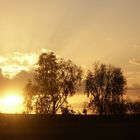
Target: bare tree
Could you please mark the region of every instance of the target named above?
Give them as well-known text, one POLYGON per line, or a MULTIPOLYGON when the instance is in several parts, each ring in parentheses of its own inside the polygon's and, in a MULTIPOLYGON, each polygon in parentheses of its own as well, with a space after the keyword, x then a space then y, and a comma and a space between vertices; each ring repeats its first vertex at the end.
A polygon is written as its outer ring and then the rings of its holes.
POLYGON ((87 94, 89 98, 90 95, 91 99, 88 107, 101 115, 110 114, 121 114, 125 112, 124 105, 123 94, 125 93, 126 87, 126 81, 121 69, 108 65, 96 63, 94 66, 94 67, 93 71, 89 71, 87 75, 86 82, 85 91, 87 94))
MULTIPOLYGON (((65 103, 67 103, 67 97, 70 96, 74 95, 77 89, 80 84, 82 75, 82 71, 81 68, 72 63, 72 61, 64 61, 63 59, 59 58, 52 52, 50 53, 44 53, 40 55, 39 59, 35 73, 35 77, 34 84, 31 86, 36 90, 32 91, 35 93, 31 93, 32 97, 28 100, 30 101, 30 99, 33 100, 33 107, 36 113, 47 114, 56 114, 65 103)), ((28 91, 28 90, 32 92, 28 86, 25 87, 27 87, 26 91, 28 91)), ((30 97, 30 93, 26 92, 27 94, 27 98, 28 96, 30 97)), ((26 106, 27 108, 29 107, 27 106, 26 106)))

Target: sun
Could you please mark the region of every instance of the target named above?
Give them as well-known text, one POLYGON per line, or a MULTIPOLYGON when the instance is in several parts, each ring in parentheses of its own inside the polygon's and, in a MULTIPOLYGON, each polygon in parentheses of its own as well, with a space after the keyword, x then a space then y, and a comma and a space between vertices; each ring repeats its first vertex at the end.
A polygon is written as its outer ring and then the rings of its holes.
POLYGON ((23 98, 22 96, 11 93, 8 95, 4 96, 0 98, 0 112, 3 113, 22 113, 23 111, 23 101, 24 103, 23 98))

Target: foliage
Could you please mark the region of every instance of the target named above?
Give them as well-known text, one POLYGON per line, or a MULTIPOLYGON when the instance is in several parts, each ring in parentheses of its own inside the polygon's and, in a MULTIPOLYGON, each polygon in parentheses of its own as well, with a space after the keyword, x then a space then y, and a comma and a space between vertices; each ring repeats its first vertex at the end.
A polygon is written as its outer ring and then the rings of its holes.
POLYGON ((33 85, 31 80, 29 80, 25 87, 25 100, 24 105, 25 103, 25 108, 26 112, 25 110, 24 113, 31 114, 33 109, 33 100, 35 99, 33 99, 36 92, 35 91, 35 86, 33 85))
POLYGON ((83 114, 86 115, 87 115, 87 109, 83 109, 83 114))
POLYGON ((71 107, 72 106, 70 106, 66 104, 66 106, 62 106, 61 109, 62 115, 72 115, 76 113, 71 107))
POLYGON ((87 75, 85 89, 86 94, 87 92, 88 98, 90 95, 91 99, 88 107, 101 115, 116 114, 121 114, 125 113, 125 109, 123 95, 125 93, 126 87, 126 81, 121 69, 108 65, 103 64, 95 63, 93 71, 89 71, 87 75))
POLYGON ((131 100, 127 100, 126 103, 127 108, 127 112, 130 114, 140 114, 140 101, 138 101, 132 102, 131 100))
POLYGON ((68 96, 70 96, 74 95, 77 89, 80 84, 82 75, 82 71, 81 68, 74 64, 70 60, 66 61, 62 59, 57 57, 53 52, 49 53, 44 53, 40 55, 39 60, 36 67, 34 83, 29 82, 26 86, 25 91, 26 95, 25 104, 28 111, 29 112, 33 111, 33 109, 35 113, 44 114, 56 114, 60 109, 67 101, 68 96))

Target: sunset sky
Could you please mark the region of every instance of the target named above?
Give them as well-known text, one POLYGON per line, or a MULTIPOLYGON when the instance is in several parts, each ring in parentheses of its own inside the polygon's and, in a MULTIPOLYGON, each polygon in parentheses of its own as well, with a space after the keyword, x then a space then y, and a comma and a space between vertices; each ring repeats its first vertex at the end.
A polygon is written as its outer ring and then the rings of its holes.
POLYGON ((96 61, 99 61, 121 67, 123 70, 128 82, 128 93, 135 98, 140 97, 140 0, 0 0, 0 67, 2 71, 0 74, 0 78, 1 96, 7 87, 9 87, 14 90, 22 89, 25 81, 32 77, 32 72, 24 72, 31 70, 36 62, 40 53, 47 50, 52 50, 59 56, 67 59, 71 59, 74 63, 80 65, 85 69, 91 68, 92 64, 96 61), (4 75, 9 75, 11 79, 5 77, 4 75))

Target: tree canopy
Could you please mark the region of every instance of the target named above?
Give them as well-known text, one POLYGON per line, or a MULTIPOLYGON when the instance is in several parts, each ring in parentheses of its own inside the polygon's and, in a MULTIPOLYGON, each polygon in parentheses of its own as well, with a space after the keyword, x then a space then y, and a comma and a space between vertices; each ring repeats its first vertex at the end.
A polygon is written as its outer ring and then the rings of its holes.
POLYGON ((42 53, 39 58, 34 75, 35 75, 34 81, 33 82, 29 81, 25 88, 25 92, 26 96, 25 101, 26 110, 28 113, 34 111, 35 113, 44 114, 55 114, 67 103, 67 99, 69 95, 70 96, 74 95, 80 84, 82 77, 82 72, 81 68, 74 64, 73 64, 71 60, 66 61, 61 58, 59 58, 52 52, 48 53, 42 53))
POLYGON ((91 97, 91 99, 88 107, 95 111, 101 115, 112 114, 121 114, 125 112, 124 101, 123 96, 125 92, 126 88, 126 80, 121 69, 110 65, 108 65, 96 63, 94 66, 94 67, 93 71, 89 71, 86 78, 86 82, 85 91, 87 94, 87 95, 91 97))

